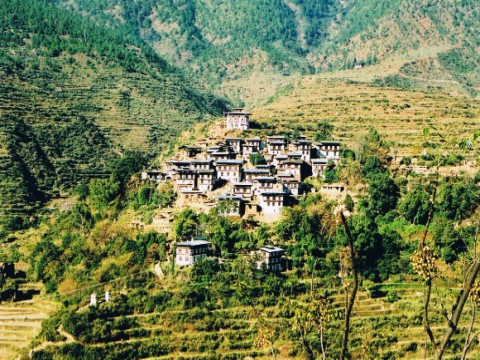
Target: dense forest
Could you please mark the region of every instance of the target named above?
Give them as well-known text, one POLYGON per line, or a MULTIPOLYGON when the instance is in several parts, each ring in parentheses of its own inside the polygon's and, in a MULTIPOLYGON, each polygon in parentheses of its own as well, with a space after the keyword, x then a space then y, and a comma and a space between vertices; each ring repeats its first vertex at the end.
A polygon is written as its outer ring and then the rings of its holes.
POLYGON ((0 223, 9 230, 35 223, 32 216, 36 209, 53 195, 64 194, 81 180, 107 176, 109 162, 127 150, 139 150, 153 156, 171 145, 178 134, 192 124, 222 112, 223 103, 184 78, 181 72, 169 65, 141 40, 121 28, 107 29, 96 25, 86 19, 56 7, 48 1, 23 1, 1 1, 0 6, 0 73, 2 80, 0 87, 0 134, 1 140, 0 223))
MULTIPOLYGON (((182 67, 192 76, 196 76, 215 89, 218 84, 247 78, 251 75, 281 74, 288 75, 295 73, 308 74, 320 70, 352 69, 356 61, 369 66, 384 61, 392 63, 400 59, 416 72, 400 72, 402 77, 427 78, 433 75, 438 78, 459 82, 471 92, 478 86, 480 79, 477 69, 480 60, 476 50, 479 41, 474 29, 478 28, 479 6, 475 0, 466 0, 452 3, 448 1, 438 0, 424 3, 412 0, 378 1, 369 0, 355 1, 324 0, 320 1, 301 0, 255 1, 142 1, 120 2, 112 0, 93 1, 87 0, 55 1, 71 11, 85 13, 107 26, 126 26, 132 34, 140 36, 153 46, 155 50, 169 61, 182 67), (433 61, 430 69, 426 68, 424 62, 433 61)), ((221 89, 237 101, 243 100, 237 95, 238 89, 221 89)), ((246 86, 238 80, 235 85, 246 86)), ((387 85, 396 85, 392 80, 387 85)))

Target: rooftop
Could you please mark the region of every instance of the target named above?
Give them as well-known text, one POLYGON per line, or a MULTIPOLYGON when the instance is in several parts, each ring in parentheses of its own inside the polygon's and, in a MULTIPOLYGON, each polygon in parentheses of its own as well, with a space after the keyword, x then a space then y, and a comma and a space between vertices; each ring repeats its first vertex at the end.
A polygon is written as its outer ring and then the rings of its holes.
POLYGON ((314 159, 310 160, 313 162, 311 163, 317 163, 324 164, 328 163, 328 160, 330 159, 325 158, 321 158, 319 159, 314 159))
POLYGON ((317 145, 340 145, 341 143, 337 141, 324 141, 317 143, 317 145))
POLYGON ((191 164, 208 164, 214 161, 212 160, 214 159, 197 159, 199 160, 195 160, 191 161, 191 164))
POLYGON ((283 253, 285 250, 281 248, 273 246, 263 246, 265 247, 261 247, 259 250, 270 253, 281 252, 283 253))
POLYGON ((177 246, 188 247, 206 246, 210 245, 210 242, 203 240, 193 240, 189 241, 181 242, 177 243, 177 246))
POLYGON ((239 195, 229 194, 225 194, 223 195, 219 195, 215 197, 217 200, 224 201, 241 201, 242 199, 243 198, 239 195))
POLYGON ((225 159, 223 160, 219 160, 217 161, 217 165, 242 165, 243 163, 243 161, 241 160, 229 160, 225 159))
POLYGON ((285 196, 286 194, 286 193, 282 191, 283 192, 275 191, 267 191, 259 193, 261 194, 259 195, 263 196, 285 196))
POLYGON ((256 180, 254 181, 267 183, 272 182, 272 183, 276 182, 276 178, 272 177, 263 177, 255 179, 256 180))
POLYGON ((247 187, 252 186, 254 185, 250 182, 237 182, 233 184, 234 186, 239 187, 247 187))
POLYGON ((268 174, 270 171, 267 169, 244 169, 244 173, 261 174, 268 174))

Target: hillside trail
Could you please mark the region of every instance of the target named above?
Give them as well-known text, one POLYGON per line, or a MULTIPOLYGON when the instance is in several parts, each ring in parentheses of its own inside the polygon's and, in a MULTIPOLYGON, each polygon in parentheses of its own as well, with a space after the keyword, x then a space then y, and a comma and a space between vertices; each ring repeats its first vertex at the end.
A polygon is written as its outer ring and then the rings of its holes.
MULTIPOLYGON (((47 348, 49 346, 60 346, 65 344, 72 343, 76 342, 75 338, 70 334, 64 331, 62 325, 60 325, 56 330, 57 332, 65 338, 65 340, 61 341, 54 342, 52 341, 46 341, 41 343, 31 350, 29 352, 29 358, 32 359, 33 357, 33 353, 47 348)), ((18 360, 21 358, 19 357, 16 359, 18 360)))

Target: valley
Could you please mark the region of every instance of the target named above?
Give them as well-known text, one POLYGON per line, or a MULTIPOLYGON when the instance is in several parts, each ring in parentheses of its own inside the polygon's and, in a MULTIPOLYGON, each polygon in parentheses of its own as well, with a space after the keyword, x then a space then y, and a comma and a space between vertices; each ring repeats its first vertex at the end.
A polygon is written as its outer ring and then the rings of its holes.
POLYGON ((480 215, 479 121, 480 111, 479 5, 477 1, 354 0, 147 0, 143 1, 91 0, 0 0, 0 321, 0 359, 103 359, 385 359, 475 359, 480 356, 478 318, 480 279, 479 231, 480 215))

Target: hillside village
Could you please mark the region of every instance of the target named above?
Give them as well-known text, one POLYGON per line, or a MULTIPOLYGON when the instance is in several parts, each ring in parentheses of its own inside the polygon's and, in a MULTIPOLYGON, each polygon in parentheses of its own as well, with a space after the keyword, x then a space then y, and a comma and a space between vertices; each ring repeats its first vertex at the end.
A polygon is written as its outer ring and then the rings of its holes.
MULTIPOLYGON (((295 140, 284 136, 270 136, 263 139, 257 137, 253 138, 233 137, 203 139, 192 145, 184 145, 179 148, 180 152, 172 159, 165 161, 161 169, 151 169, 142 171, 141 180, 159 183, 171 183, 177 194, 179 207, 191 207, 205 212, 216 206, 221 216, 253 217, 258 220, 269 222, 279 219, 283 207, 295 203, 295 199, 308 190, 302 182, 309 177, 323 177, 327 168, 337 165, 340 161, 341 142, 333 141, 326 141, 314 143, 300 134, 295 140)), ((228 130, 236 130, 245 131, 249 130, 251 114, 238 109, 226 113, 224 127, 228 130)), ((341 184, 323 184, 321 191, 332 196, 341 197, 345 194, 345 186, 341 184)))
MULTIPOLYGON (((219 216, 244 217, 266 222, 272 222, 280 219, 283 207, 295 204, 297 198, 309 190, 302 182, 311 176, 323 178, 328 167, 333 167, 340 162, 341 143, 336 141, 326 141, 315 143, 300 135, 293 139, 283 136, 270 136, 265 138, 231 137, 202 139, 193 145, 184 145, 179 148, 180 152, 172 159, 165 161, 161 169, 151 169, 142 171, 141 180, 162 184, 171 183, 178 197, 177 205, 181 208, 189 207, 199 211, 208 211, 216 206, 219 216)), ((195 237, 194 239, 176 244, 176 252, 175 263, 180 266, 193 265, 196 260, 208 257, 210 244, 205 237, 195 237)), ((264 246, 252 254, 258 254, 257 268, 265 264, 267 269, 274 271, 284 271, 284 264, 281 258, 284 252, 280 247, 264 246)), ((225 114, 223 128, 229 131, 238 131, 242 133, 250 129, 250 114, 239 107, 225 114)), ((170 232, 173 221, 173 212, 157 215, 155 230, 166 234, 170 232)), ((342 184, 325 184, 320 188, 323 193, 339 198, 344 196, 346 187, 342 184)), ((133 227, 142 227, 145 225, 134 222, 133 227)))

